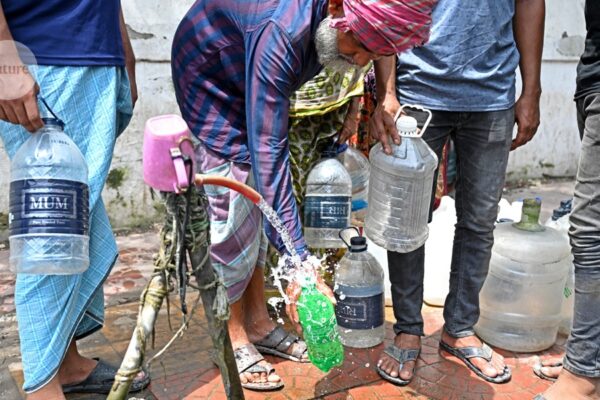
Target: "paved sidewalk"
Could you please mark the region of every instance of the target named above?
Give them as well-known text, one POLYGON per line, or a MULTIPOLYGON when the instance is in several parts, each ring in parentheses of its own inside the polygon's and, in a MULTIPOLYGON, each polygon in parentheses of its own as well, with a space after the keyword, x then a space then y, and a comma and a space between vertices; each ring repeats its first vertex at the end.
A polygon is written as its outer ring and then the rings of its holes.
MULTIPOLYGON (((531 371, 536 355, 501 352, 513 370, 513 379, 505 385, 493 385, 480 380, 455 358, 438 352, 438 343, 442 320, 442 309, 424 306, 426 333, 414 380, 408 387, 400 388, 383 381, 376 373, 374 367, 384 345, 368 350, 347 349, 344 365, 325 374, 309 364, 300 364, 267 356, 286 384, 282 391, 267 393, 245 392, 246 399, 290 399, 299 400, 316 398, 357 400, 388 399, 531 399, 547 387, 549 382, 539 380, 531 371)), ((81 347, 86 355, 103 358, 118 365, 126 349, 137 315, 137 299, 152 269, 152 256, 158 248, 158 232, 118 236, 120 258, 105 286, 107 317, 105 329, 84 340, 81 347)), ((218 370, 212 363, 210 357, 212 345, 200 305, 188 330, 151 369, 153 381, 148 390, 134 396, 138 399, 225 399, 224 392, 218 370)), ((19 360, 18 338, 12 294, 14 276, 7 271, 8 251, 0 248, 0 360, 0 399, 16 400, 23 397, 19 390, 22 381, 19 360)), ((559 201, 571 195, 573 181, 557 181, 543 184, 533 188, 507 190, 506 197, 512 200, 532 194, 541 194, 544 200, 543 221, 559 201)), ((163 305, 156 327, 156 350, 148 350, 148 355, 153 354, 169 340, 172 334, 168 325, 166 310, 163 305)), ((391 308, 386 308, 386 345, 393 340, 391 308)), ((543 354, 561 354, 565 338, 559 338, 556 345, 543 354)), ((68 399, 102 399, 106 396, 70 395, 68 399)), ((180 317, 173 308, 171 319, 174 329, 178 328, 180 317)), ((189 293, 188 305, 195 300, 196 293, 189 293)), ((171 300, 176 303, 176 295, 171 300)))

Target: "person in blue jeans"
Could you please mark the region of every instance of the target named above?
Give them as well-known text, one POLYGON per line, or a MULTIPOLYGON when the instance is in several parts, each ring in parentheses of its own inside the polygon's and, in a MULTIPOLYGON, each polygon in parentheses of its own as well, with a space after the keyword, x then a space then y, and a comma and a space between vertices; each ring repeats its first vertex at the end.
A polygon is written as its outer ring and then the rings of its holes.
MULTIPOLYGON (((493 231, 504 181, 509 152, 530 141, 539 126, 540 73, 544 31, 545 0, 483 0, 475 2, 440 0, 432 15, 433 20, 430 41, 425 45, 397 56, 397 68, 393 58, 378 68, 378 104, 373 117, 372 135, 381 141, 385 151, 391 153, 390 143, 400 141, 392 119, 401 104, 419 104, 433 111, 433 119, 423 138, 440 158, 443 146, 450 137, 454 140, 457 156, 456 209, 457 218, 451 266, 450 290, 445 303, 444 316, 445 323, 440 341, 440 348, 456 356, 485 381, 502 384, 511 378, 511 372, 500 355, 495 353, 476 336, 473 327, 479 319, 479 293, 487 275, 493 242, 493 231), (524 86, 517 102, 515 83, 518 65, 524 86), (511 140, 515 122, 518 128, 516 138, 511 140)), ((424 333, 421 309, 423 300, 424 246, 410 253, 387 252, 395 318, 395 341, 382 354, 376 367, 382 378, 399 385, 408 384, 413 376, 424 333)), ((422 120, 421 112, 407 110, 408 114, 422 120)))
POLYGON ((585 50, 578 66, 575 98, 579 131, 582 142, 576 181, 573 210, 570 217, 570 228, 569 232, 575 267, 575 299, 573 327, 566 346, 566 353, 564 360, 556 359, 548 359, 535 369, 536 374, 542 378, 557 381, 543 394, 535 398, 540 400, 579 399, 600 399, 600 190, 600 2, 593 0, 587 0, 585 4, 585 16, 588 33, 585 44, 585 50))

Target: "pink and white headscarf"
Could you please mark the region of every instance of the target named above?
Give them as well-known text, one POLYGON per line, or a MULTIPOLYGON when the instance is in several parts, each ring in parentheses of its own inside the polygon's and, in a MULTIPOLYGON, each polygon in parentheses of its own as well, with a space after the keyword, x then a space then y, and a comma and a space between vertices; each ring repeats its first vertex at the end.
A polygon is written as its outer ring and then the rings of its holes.
POLYGON ((360 42, 370 51, 379 55, 385 55, 402 52, 415 46, 424 44, 428 41, 431 22, 431 12, 438 0, 343 0, 344 18, 334 18, 331 23, 332 27, 345 32, 352 31, 360 42))

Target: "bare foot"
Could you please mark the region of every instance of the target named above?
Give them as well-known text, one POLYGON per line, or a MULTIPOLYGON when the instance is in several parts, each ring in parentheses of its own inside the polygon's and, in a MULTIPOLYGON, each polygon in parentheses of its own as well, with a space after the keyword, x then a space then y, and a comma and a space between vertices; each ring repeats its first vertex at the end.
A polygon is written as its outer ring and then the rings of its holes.
MULTIPOLYGON (((413 377, 416 361, 409 361, 405 363, 401 371, 399 371, 399 363, 394 359, 385 353, 382 353, 377 365, 389 375, 395 378, 399 376, 403 380, 409 380, 413 377)), ((420 349, 421 345, 421 340, 420 336, 406 334, 404 333, 400 333, 395 337, 394 342, 395 346, 401 349, 420 349)))
POLYGON ((600 378, 589 378, 573 374, 564 368, 556 382, 543 394, 546 400, 562 400, 566 399, 573 400, 600 400, 600 378))
MULTIPOLYGON (((491 378, 494 378, 504 373, 505 367, 504 358, 499 354, 493 351, 492 356, 492 360, 488 362, 487 360, 477 357, 469 360, 485 375, 491 378)), ((463 338, 453 338, 444 331, 443 331, 441 340, 452 347, 458 348, 471 347, 481 347, 483 343, 478 337, 474 335, 463 338)))

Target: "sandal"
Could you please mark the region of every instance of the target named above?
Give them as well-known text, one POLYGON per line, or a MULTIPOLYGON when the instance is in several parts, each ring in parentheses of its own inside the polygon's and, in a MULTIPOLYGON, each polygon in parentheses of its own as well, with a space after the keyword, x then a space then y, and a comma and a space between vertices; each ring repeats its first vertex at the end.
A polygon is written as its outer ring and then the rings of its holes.
MULTIPOLYGON (((74 384, 62 385, 63 393, 85 393, 106 394, 110 393, 118 368, 111 365, 98 358, 93 359, 98 361, 96 366, 84 381, 74 384)), ((137 392, 142 390, 148 386, 150 382, 150 375, 143 369, 143 378, 136 377, 131 384, 129 392, 137 392)))
MULTIPOLYGON (((266 359, 263 357, 252 344, 249 343, 234 350, 234 355, 239 375, 245 372, 250 373, 264 373, 268 376, 275 371, 271 364, 262 365, 258 364, 266 359)), ((261 391, 268 391, 280 389, 284 386, 283 382, 255 382, 241 383, 242 387, 250 390, 261 391)))
POLYGON ((558 379, 553 377, 552 377, 544 373, 541 369, 545 367, 548 368, 558 367, 562 367, 563 363, 562 362, 552 363, 547 365, 543 365, 540 361, 540 363, 536 363, 533 367, 533 371, 535 375, 542 379, 548 380, 549 381, 554 382, 558 379))
MULTIPOLYGON (((383 352, 399 363, 398 370, 399 372, 403 369, 404 363, 411 361, 416 361, 420 353, 420 349, 402 349, 394 345, 389 345, 383 352)), ((393 377, 382 369, 378 364, 376 367, 377 371, 382 378, 399 386, 403 386, 407 385, 411 382, 412 378, 407 380, 400 378, 400 376, 396 377, 393 377)), ((413 378, 414 376, 414 367, 413 369, 413 378)))
POLYGON ((295 334, 286 332, 282 327, 278 325, 262 339, 253 344, 260 353, 267 354, 298 362, 307 363, 311 361, 302 357, 307 351, 306 343, 297 336, 295 334), (291 354, 287 351, 293 346, 291 354))
POLYGON ((466 366, 470 369, 478 376, 488 382, 498 384, 507 382, 513 377, 509 367, 505 366, 503 373, 495 377, 490 377, 486 375, 469 360, 472 358, 482 358, 489 362, 492 360, 493 351, 487 344, 483 343, 481 347, 462 347, 460 348, 451 346, 440 340, 439 345, 441 349, 458 358, 465 363, 466 366))

